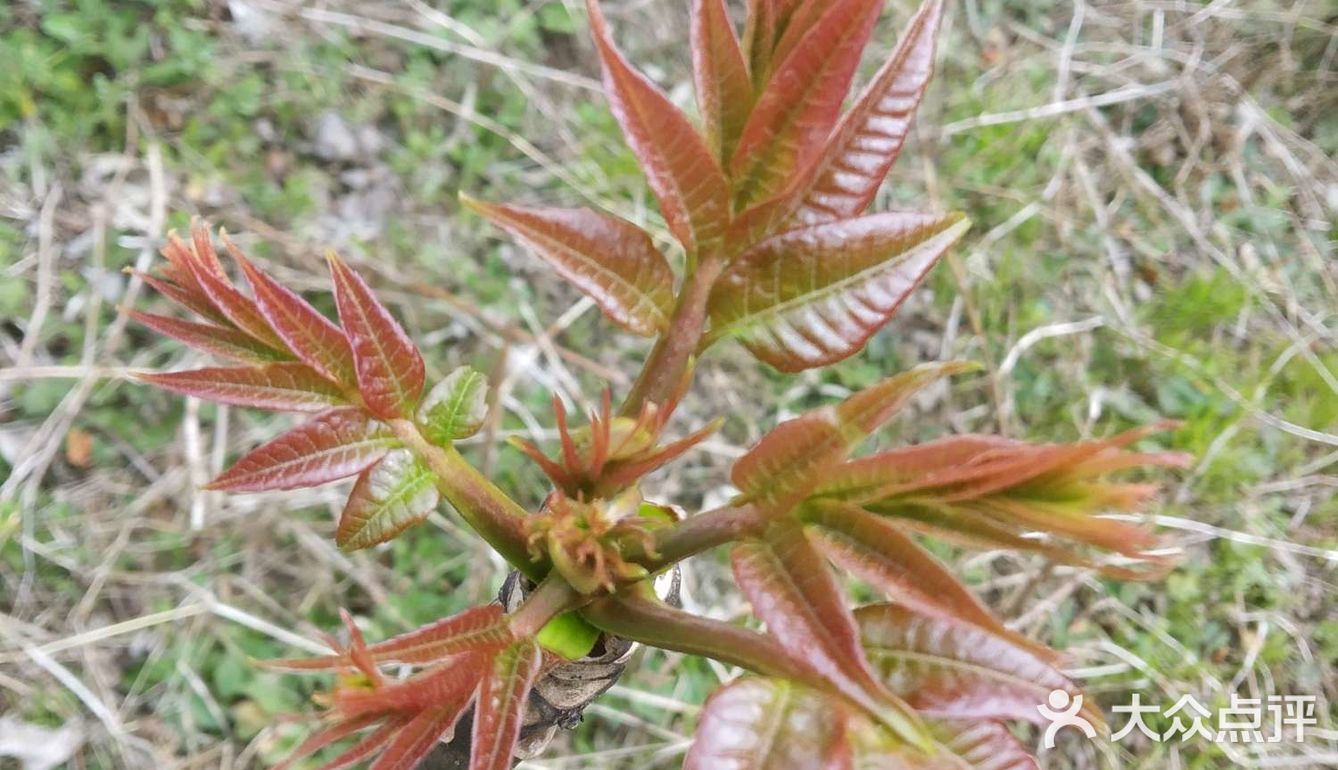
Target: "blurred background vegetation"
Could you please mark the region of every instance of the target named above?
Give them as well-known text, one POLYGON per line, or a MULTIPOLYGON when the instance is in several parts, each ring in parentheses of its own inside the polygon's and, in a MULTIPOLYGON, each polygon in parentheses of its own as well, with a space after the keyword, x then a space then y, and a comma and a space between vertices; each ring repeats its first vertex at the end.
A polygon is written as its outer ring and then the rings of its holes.
MULTIPOLYGON (((330 308, 320 254, 332 246, 358 265, 422 343, 432 376, 469 361, 499 384, 497 420, 468 454, 530 504, 545 491, 538 471, 497 440, 516 432, 547 440, 549 392, 588 406, 606 383, 624 389, 647 347, 604 324, 596 309, 458 206, 456 196, 601 206, 649 226, 667 250, 671 242, 601 96, 581 4, 571 0, 10 0, 0 15, 0 768, 266 768, 304 733, 280 715, 309 709, 315 682, 257 671, 248 659, 291 653, 349 607, 376 639, 493 596, 503 571, 448 511, 384 549, 344 556, 330 543, 341 490, 222 498, 196 489, 232 455, 281 430, 286 419, 193 403, 128 382, 128 369, 181 369, 202 361, 124 320, 117 306, 161 306, 123 267, 150 267, 164 234, 198 214, 226 228, 273 272, 330 308)), ((965 0, 949 4, 938 69, 908 148, 876 205, 965 210, 976 229, 863 355, 829 370, 782 378, 726 345, 708 357, 676 427, 686 431, 723 412, 730 418, 717 440, 654 480, 652 494, 692 509, 726 497, 729 461, 776 420, 926 359, 980 359, 986 372, 929 394, 881 440, 898 444, 969 431, 1071 441, 1170 416, 1183 424, 1159 441, 1199 457, 1189 472, 1169 476, 1154 520, 1187 557, 1164 583, 1126 585, 1009 554, 940 550, 1012 625, 1069 651, 1068 666, 1107 709, 1137 693, 1167 705, 1186 694, 1215 709, 1240 696, 1318 695, 1320 724, 1307 741, 1253 749, 1130 738, 1104 754, 1077 740, 1043 757, 1047 768, 1338 767, 1338 590, 1338 262, 1332 253, 1338 195, 1338 10, 1321 0, 1046 2, 1042 0, 965 0)), ((635 670, 531 768, 676 768, 702 699, 729 670, 657 652, 640 655, 635 670)), ((685 0, 608 0, 605 7, 629 56, 690 110, 685 0)), ((729 619, 742 609, 724 563, 710 555, 688 565, 688 608, 729 619)), ((870 53, 885 56, 913 3, 893 0, 870 53)))

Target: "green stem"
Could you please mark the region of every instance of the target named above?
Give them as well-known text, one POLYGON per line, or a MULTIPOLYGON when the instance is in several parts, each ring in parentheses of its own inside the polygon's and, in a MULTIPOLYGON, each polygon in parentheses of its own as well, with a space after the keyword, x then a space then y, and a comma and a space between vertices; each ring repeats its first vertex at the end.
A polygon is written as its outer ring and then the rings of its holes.
POLYGON ((529 555, 524 523, 529 514, 471 465, 452 447, 440 447, 430 442, 412 421, 400 419, 389 422, 398 439, 428 465, 434 475, 437 488, 472 528, 512 565, 536 583, 546 576, 546 566, 535 562, 529 555))

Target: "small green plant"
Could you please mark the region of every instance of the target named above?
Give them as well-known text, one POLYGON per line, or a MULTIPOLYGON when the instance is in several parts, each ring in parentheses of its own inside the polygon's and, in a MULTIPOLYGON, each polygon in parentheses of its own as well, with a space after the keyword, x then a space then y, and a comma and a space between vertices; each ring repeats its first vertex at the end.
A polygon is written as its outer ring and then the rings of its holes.
POLYGON ((499 604, 476 607, 395 638, 368 644, 346 615, 349 640, 324 657, 268 662, 274 668, 339 674, 317 731, 284 764, 351 740, 326 768, 370 762, 373 770, 414 767, 472 711, 472 769, 510 767, 532 688, 554 665, 589 654, 601 635, 719 659, 750 671, 709 698, 685 766, 690 769, 1035 768, 1035 762, 1001 723, 1036 719, 1050 691, 1078 689, 1052 666, 1053 652, 1009 630, 913 538, 924 534, 971 546, 1024 550, 1125 578, 1150 578, 1166 566, 1143 529, 1094 515, 1140 507, 1155 487, 1105 480, 1115 470, 1182 463, 1183 455, 1130 450, 1152 428, 1074 444, 1032 444, 990 436, 955 436, 860 457, 853 453, 921 388, 973 367, 960 362, 925 364, 778 426, 735 463, 731 478, 739 494, 725 506, 685 517, 640 493, 638 479, 693 448, 719 424, 674 440, 665 436, 698 359, 720 340, 736 339, 767 365, 788 373, 831 364, 857 353, 969 226, 957 213, 865 212, 900 149, 930 73, 941 3, 931 0, 914 16, 895 51, 843 116, 840 110, 881 7, 881 0, 753 0, 741 42, 721 0, 697 0, 692 13, 692 52, 702 125, 700 130, 617 52, 597 1, 587 3, 609 99, 686 260, 679 276, 638 226, 600 211, 465 202, 519 240, 592 298, 613 322, 656 340, 641 373, 616 407, 607 390, 600 410, 577 427, 554 398, 559 441, 554 454, 520 443, 554 485, 539 511, 527 511, 466 461, 452 444, 481 429, 488 385, 483 375, 463 367, 429 389, 419 349, 357 273, 330 254, 337 324, 259 269, 224 235, 223 241, 251 291, 234 285, 205 227, 195 226, 190 243, 170 237, 162 274, 143 279, 201 320, 131 312, 155 330, 231 362, 233 366, 143 376, 155 385, 188 395, 248 407, 313 414, 311 420, 242 457, 209 487, 234 492, 294 489, 357 476, 337 529, 337 544, 351 550, 381 544, 422 520, 444 499, 534 587, 509 615, 499 604), (735 575, 765 632, 692 615, 661 600, 652 581, 686 557, 727 545, 735 575), (857 575, 886 594, 890 602, 851 609, 831 564, 857 575), (390 663, 415 672, 397 680, 382 671, 390 663), (1102 550, 1127 557, 1119 564, 1101 559, 1102 550))

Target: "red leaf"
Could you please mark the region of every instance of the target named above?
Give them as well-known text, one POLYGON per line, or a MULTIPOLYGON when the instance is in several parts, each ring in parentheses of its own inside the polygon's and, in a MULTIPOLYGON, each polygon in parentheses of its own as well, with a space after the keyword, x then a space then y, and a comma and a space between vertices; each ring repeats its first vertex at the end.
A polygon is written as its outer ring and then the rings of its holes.
POLYGON ((387 419, 410 416, 422 391, 425 375, 424 363, 419 352, 402 327, 376 298, 361 276, 352 270, 334 253, 327 254, 334 283, 334 290, 339 316, 353 353, 359 390, 370 411, 377 416, 387 419))
POLYGON ((356 383, 352 353, 347 338, 339 328, 297 294, 280 284, 256 266, 224 235, 224 243, 245 274, 255 296, 257 308, 276 333, 298 358, 326 378, 345 386, 352 386, 356 383))
POLYGON ((269 347, 284 350, 285 345, 258 310, 255 302, 243 294, 231 284, 219 265, 210 240, 208 230, 198 225, 192 228, 194 256, 187 264, 195 281, 202 292, 219 312, 241 331, 269 347))
POLYGON ((138 374, 137 378, 174 392, 216 402, 275 411, 318 412, 347 403, 338 388, 301 363, 270 363, 261 367, 227 368, 207 368, 183 372, 138 374))
POLYGON ((181 320, 175 318, 126 309, 127 315, 158 333, 210 354, 240 363, 255 365, 266 365, 287 359, 288 355, 265 346, 244 333, 229 328, 181 320))
POLYGON ((742 493, 765 509, 779 513, 787 511, 809 494, 826 469, 840 462, 846 454, 846 445, 837 426, 825 415, 803 415, 782 423, 765 436, 731 467, 731 481, 742 493))
POLYGON ((454 704, 445 706, 423 711, 414 717, 404 726, 372 765, 370 770, 413 770, 433 749, 441 737, 452 730, 462 710, 454 704))
POLYGON ((374 689, 359 687, 335 689, 333 699, 336 710, 347 718, 354 718, 364 714, 415 714, 432 711, 445 707, 463 710, 473 695, 490 657, 470 651, 452 658, 403 680, 385 684, 374 689))
POLYGON ((512 639, 508 623, 499 605, 491 604, 469 609, 416 630, 370 646, 369 651, 377 662, 398 662, 408 664, 420 664, 429 663, 464 651, 486 651, 499 648, 512 639))
POLYGON ((1026 531, 1042 531, 1146 561, 1158 560, 1145 552, 1157 544, 1155 536, 1141 528, 1096 515, 1113 508, 1134 508, 1156 489, 1150 485, 1113 483, 1097 479, 1106 472, 1134 466, 1179 465, 1187 459, 1179 453, 1142 453, 1125 451, 1123 447, 1147 433, 1135 431, 1107 439, 1066 444, 1031 444, 992 437, 956 436, 863 458, 833 469, 817 490, 817 494, 852 501, 878 513, 921 521, 937 529, 963 533, 987 543, 1044 552, 1069 563, 1082 558, 1062 549, 1057 551, 1018 536, 1026 531))
POLYGON ((470 770, 509 770, 530 691, 540 672, 543 656, 539 646, 533 639, 524 639, 516 642, 500 652, 494 660, 491 673, 482 680, 477 698, 472 740, 472 752, 470 770))
POLYGON ((824 694, 783 680, 746 677, 723 686, 708 698, 701 714, 698 729, 683 765, 683 770, 849 770, 852 766, 846 731, 847 714, 844 707, 824 694))
POLYGON ((729 216, 728 185, 720 168, 707 145, 688 120, 649 79, 632 69, 615 47, 597 0, 586 0, 596 44, 603 67, 605 90, 613 112, 647 176, 669 228, 691 256, 715 250, 729 216))
POLYGON ((941 256, 970 226, 961 216, 887 212, 847 221, 795 230, 765 240, 729 266, 712 289, 708 309, 711 325, 708 343, 724 336, 736 336, 758 358, 782 371, 798 371, 839 361, 858 351, 873 333, 883 326, 941 256))
POLYGON ((697 98, 709 143, 723 163, 730 157, 752 107, 753 91, 746 62, 725 7, 724 0, 694 0, 691 21, 692 54, 697 98))
POLYGON ((810 666, 836 690, 861 706, 907 741, 920 746, 927 744, 923 724, 911 709, 874 679, 860 644, 853 617, 841 599, 843 594, 828 566, 805 537, 801 526, 791 521, 777 521, 769 527, 765 540, 743 541, 731 553, 736 581, 751 603, 755 613, 789 653, 810 666))
POLYGON ((898 156, 932 70, 937 29, 942 7, 942 0, 928 0, 910 22, 893 54, 843 118, 813 166, 804 176, 812 180, 805 188, 797 217, 802 224, 818 224, 857 216, 866 209, 898 156))
POLYGON ((942 377, 968 370, 975 366, 961 361, 922 365, 854 394, 834 407, 819 409, 779 425, 736 462, 731 473, 732 482, 748 497, 765 509, 778 513, 787 511, 812 492, 829 473, 831 468, 847 456, 848 451, 884 424, 920 389, 942 377))
POLYGON ((387 426, 369 418, 358 409, 345 408, 328 411, 247 454, 207 486, 211 489, 237 491, 259 491, 292 489, 319 485, 357 474, 382 458, 396 442, 387 426))
MULTIPOLYGON (((876 676, 886 687, 926 715, 952 719, 1014 719, 1044 723, 1036 707, 1056 688, 1079 696, 1079 688, 1042 659, 1004 639, 974 625, 938 616, 920 615, 901 607, 886 604, 863 607, 856 611, 863 647, 876 676)), ((1089 703, 1081 713, 1095 725, 1103 723, 1099 710, 1089 703)))
POLYGON ((853 506, 829 503, 820 507, 808 520, 817 525, 810 532, 810 537, 824 554, 836 564, 883 591, 889 599, 919 612, 957 619, 979 626, 1043 657, 1051 654, 1037 643, 1009 630, 940 562, 887 520, 853 506))
POLYGON ((797 168, 805 166, 826 140, 837 119, 862 52, 883 4, 877 0, 835 0, 783 61, 773 62, 776 68, 751 113, 731 162, 736 210, 744 210, 781 192, 797 168))
POLYGON ((345 739, 378 722, 378 717, 369 715, 356 719, 338 721, 312 735, 270 770, 285 770, 295 762, 313 754, 321 749, 345 739))
MULTIPOLYGON (((389 743, 394 736, 405 726, 406 720, 392 719, 367 735, 335 758, 320 766, 317 770, 338 770, 355 764, 371 757, 389 743)), ((278 766, 272 770, 281 770, 278 766)))
POLYGON ((343 551, 353 551, 388 541, 412 526, 424 520, 437 506, 439 498, 435 474, 408 449, 394 449, 374 466, 362 472, 350 495, 340 518, 336 535, 336 543, 343 551))
POLYGON ((931 722, 931 731, 945 750, 963 761, 970 770, 1039 770, 1038 764, 1023 745, 1002 725, 990 722, 931 722))
POLYGON ((830 0, 781 0, 777 2, 778 30, 779 34, 776 39, 772 54, 772 63, 778 65, 785 61, 798 45, 801 40, 808 34, 821 18, 823 14, 830 6, 830 0))
POLYGON ((590 297, 610 319, 635 333, 648 336, 666 330, 673 308, 673 272, 646 232, 624 220, 595 210, 513 206, 483 203, 463 197, 465 204, 512 234, 590 297))
MULTIPOLYGON (((488 652, 502 648, 513 640, 507 619, 499 604, 490 604, 471 608, 385 641, 367 647, 367 652, 375 663, 393 663, 420 665, 436 663, 463 652, 488 652)), ((343 669, 352 670, 356 666, 346 653, 332 656, 303 659, 284 659, 259 661, 260 665, 273 670, 306 671, 334 671, 343 669)))
POLYGON ((775 46, 778 23, 777 0, 748 0, 747 18, 743 39, 743 52, 748 62, 755 89, 760 91, 768 75, 772 52, 775 46))
POLYGON ((225 325, 231 325, 226 317, 217 311, 210 302, 207 297, 195 290, 168 280, 161 279, 137 270, 131 270, 132 274, 139 278, 148 285, 181 307, 192 312, 213 323, 225 325))

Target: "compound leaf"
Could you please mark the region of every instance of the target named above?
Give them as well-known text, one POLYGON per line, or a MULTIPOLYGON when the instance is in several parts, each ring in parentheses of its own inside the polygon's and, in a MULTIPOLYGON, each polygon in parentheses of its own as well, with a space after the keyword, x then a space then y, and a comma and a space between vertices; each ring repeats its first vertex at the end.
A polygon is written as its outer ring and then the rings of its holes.
POLYGON ((234 362, 253 365, 264 365, 291 358, 288 354, 262 344, 249 335, 234 329, 133 310, 125 310, 129 316, 150 329, 196 349, 234 362))
POLYGON ((605 90, 613 112, 647 176, 648 181, 658 200, 667 225, 691 256, 715 249, 729 216, 728 186, 720 167, 704 140, 683 114, 649 79, 632 69, 613 44, 607 25, 597 0, 586 1, 603 70, 605 90))
POLYGON ((786 59, 774 62, 776 68, 750 114, 731 162, 735 209, 741 211, 782 191, 796 169, 804 167, 821 147, 836 122, 862 52, 883 4, 878 0, 835 0, 802 36, 786 59))
POLYGON ((418 419, 430 440, 442 445, 474 434, 480 429, 487 415, 487 396, 488 384, 485 376, 467 365, 454 370, 428 392, 418 409, 418 419))
POLYGON ((908 742, 924 746, 927 740, 921 720, 907 705, 875 680, 861 648, 854 619, 843 601, 843 594, 827 564, 806 538, 801 525, 788 519, 771 523, 764 539, 742 541, 730 554, 737 583, 768 630, 793 657, 804 662, 835 689, 869 712, 908 742))
POLYGON ((936 32, 942 8, 942 0, 930 0, 921 7, 904 32, 896 50, 843 118, 812 167, 803 174, 810 181, 803 188, 796 218, 803 224, 818 224, 857 216, 867 208, 900 152, 933 67, 936 32))
POLYGON ((341 515, 336 534, 336 544, 346 552, 369 547, 392 539, 403 531, 425 519, 437 506, 439 493, 435 485, 436 477, 429 468, 406 449, 391 450, 379 463, 362 472, 353 489, 341 515))
POLYGON ((396 442, 387 426, 366 416, 360 409, 341 408, 328 411, 250 452, 207 486, 211 489, 247 492, 292 489, 314 486, 358 474, 383 457, 396 442))
POLYGON ((632 223, 611 215, 584 208, 525 207, 486 203, 465 199, 466 204, 519 239, 560 274, 587 294, 610 319, 634 333, 649 336, 667 328, 674 301, 673 272, 646 232, 632 223))
POLYGON ((241 267, 252 289, 258 310, 281 339, 298 358, 323 376, 341 385, 352 386, 356 381, 352 351, 344 332, 299 295, 278 282, 251 262, 225 235, 224 244, 241 267))
POLYGON ((421 355, 402 327, 376 298, 362 277, 352 270, 335 253, 329 252, 328 259, 334 283, 334 292, 340 320, 352 350, 359 390, 369 410, 378 417, 389 419, 411 415, 424 386, 425 368, 421 355))
POLYGON ((529 693, 541 669, 543 657, 540 647, 533 639, 522 639, 505 648, 494 659, 491 672, 482 680, 477 698, 470 770, 510 770, 529 693))
POLYGON ((834 563, 884 592, 889 599, 924 614, 935 614, 971 623, 1042 655, 1039 645, 1007 629, 944 565, 888 520, 851 505, 832 503, 819 506, 807 519, 813 525, 809 536, 824 554, 834 563))
MULTIPOLYGON (((939 616, 921 615, 894 604, 865 606, 855 611, 863 648, 876 675, 884 685, 927 716, 951 719, 1015 719, 1035 722, 1043 720, 1036 708, 1053 690, 1063 690, 1075 696, 1081 694, 1074 684, 1038 656, 980 627, 939 616)), ((1082 715, 1094 724, 1102 722, 1099 712, 1088 703, 1082 715)))
POLYGON ((695 0, 691 18, 691 45, 697 98, 709 143, 723 162, 730 157, 752 107, 753 91, 746 63, 723 0, 695 0))
POLYGON ((965 233, 970 224, 959 215, 884 213, 847 221, 794 230, 763 241, 729 266, 714 286, 708 305, 711 328, 708 342, 724 336, 736 336, 757 357, 781 371, 791 372, 833 363, 854 354, 886 322, 944 252, 965 233))
POLYGON ((182 372, 139 374, 137 378, 174 392, 221 403, 276 411, 317 412, 347 403, 338 387, 302 363, 283 362, 257 367, 214 367, 182 372))
POLYGON ((721 687, 709 697, 702 712, 698 729, 682 770, 845 770, 850 767, 849 746, 845 735, 846 719, 845 708, 822 693, 784 680, 744 677, 721 687))
POLYGON ((782 512, 790 509, 823 481, 832 467, 845 458, 849 450, 887 422, 916 392, 939 378, 974 368, 973 364, 962 361, 921 365, 854 394, 836 406, 819 409, 783 423, 765 436, 732 467, 731 479, 744 495, 768 510, 782 512))

